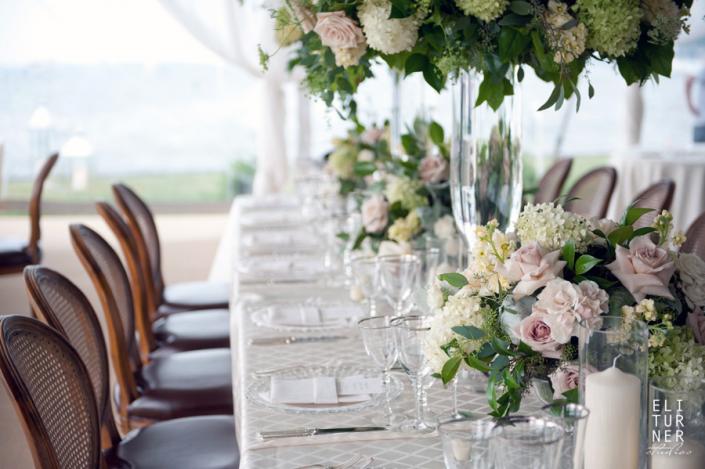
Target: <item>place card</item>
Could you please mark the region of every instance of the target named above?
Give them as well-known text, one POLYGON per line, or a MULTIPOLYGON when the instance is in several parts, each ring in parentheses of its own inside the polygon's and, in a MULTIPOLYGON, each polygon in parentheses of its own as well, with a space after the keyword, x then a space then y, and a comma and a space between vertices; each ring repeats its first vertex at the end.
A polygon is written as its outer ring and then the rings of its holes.
POLYGON ((317 377, 298 379, 292 379, 275 376, 272 376, 270 386, 270 401, 274 403, 301 404, 337 404, 338 400, 336 383, 336 379, 332 377, 317 377))
POLYGON ((362 375, 355 375, 338 379, 338 395, 341 396, 348 395, 371 394, 378 394, 384 392, 384 386, 381 378, 377 377, 366 377, 362 375))

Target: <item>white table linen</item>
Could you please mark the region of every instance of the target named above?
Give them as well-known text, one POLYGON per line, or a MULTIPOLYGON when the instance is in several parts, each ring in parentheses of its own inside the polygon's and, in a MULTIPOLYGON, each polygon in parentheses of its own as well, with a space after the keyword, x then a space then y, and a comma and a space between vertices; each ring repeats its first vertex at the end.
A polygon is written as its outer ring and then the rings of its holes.
POLYGON ((674 216, 675 229, 685 231, 698 215, 705 210, 705 148, 697 147, 691 150, 652 152, 635 150, 625 151, 613 156, 611 163, 618 171, 618 180, 610 208, 610 218, 619 219, 626 208, 636 197, 639 193, 655 182, 664 179, 672 179, 676 185, 671 211, 674 216))
MULTIPOLYGON (((313 342, 284 345, 251 345, 252 338, 281 336, 289 333, 258 326, 251 320, 252 312, 272 302, 280 303, 286 299, 300 303, 312 297, 320 297, 323 301, 334 300, 347 301, 348 290, 338 287, 328 287, 315 283, 261 285, 239 282, 237 270, 240 230, 236 222, 230 237, 233 255, 230 265, 234 276, 234 296, 237 300, 231 306, 231 346, 233 350, 232 373, 238 445, 241 453, 241 468, 293 468, 313 464, 343 463, 355 454, 375 458, 375 467, 396 468, 444 468, 440 440, 436 433, 421 435, 388 431, 376 432, 332 434, 261 441, 257 434, 262 431, 375 425, 372 420, 382 414, 382 408, 374 407, 348 413, 312 414, 308 413, 294 414, 248 401, 247 394, 248 388, 257 377, 253 373, 298 366, 351 364, 373 368, 373 364, 366 355, 356 327, 303 335, 345 335, 345 339, 332 342, 313 342)), ((429 408, 438 415, 449 415, 452 405, 452 393, 436 380, 429 390, 429 408)), ((397 413, 414 412, 414 398, 409 381, 403 373, 395 372, 404 385, 403 393, 391 404, 397 413)), ((485 393, 470 393, 463 390, 460 395, 461 409, 487 413, 485 393)), ((526 404, 528 410, 536 410, 536 401, 528 398, 526 404)), ((235 201, 233 214, 239 211, 239 201, 235 201)))

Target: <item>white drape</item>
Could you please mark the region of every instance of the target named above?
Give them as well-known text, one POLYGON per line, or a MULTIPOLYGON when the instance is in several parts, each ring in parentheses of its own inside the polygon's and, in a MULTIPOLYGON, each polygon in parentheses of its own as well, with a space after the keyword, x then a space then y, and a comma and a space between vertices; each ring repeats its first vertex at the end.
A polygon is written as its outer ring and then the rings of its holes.
MULTIPOLYGON (((271 53, 277 49, 274 37, 274 25, 268 7, 256 1, 224 0, 160 0, 165 9, 200 42, 232 65, 241 68, 260 81, 260 108, 256 110, 246 109, 241 110, 258 116, 256 172, 253 190, 257 194, 276 192, 284 187, 288 176, 287 150, 285 131, 286 114, 283 85, 290 78, 286 68, 287 55, 285 51, 280 51, 271 58, 268 72, 263 73, 260 68, 257 49, 258 44, 271 53)), ((306 134, 310 129, 307 110, 308 100, 298 99, 298 129, 300 134, 297 158, 310 151, 309 138, 306 134)))

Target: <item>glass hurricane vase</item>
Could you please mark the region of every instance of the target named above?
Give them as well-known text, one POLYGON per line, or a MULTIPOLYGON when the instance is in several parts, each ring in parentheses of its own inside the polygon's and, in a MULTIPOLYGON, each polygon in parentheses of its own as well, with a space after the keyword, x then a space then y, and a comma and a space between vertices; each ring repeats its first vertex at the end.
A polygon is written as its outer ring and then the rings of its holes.
MULTIPOLYGON (((521 115, 520 100, 517 96, 518 88, 515 82, 515 96, 505 96, 503 103, 495 111, 485 102, 476 107, 482 77, 474 72, 464 72, 455 84, 453 96, 453 131, 450 178, 452 209, 456 224, 470 247, 473 243, 474 227, 496 219, 502 231, 511 230, 520 213, 522 198, 522 161, 520 152, 521 132, 521 115)), ((512 82, 514 77, 508 77, 512 82)))

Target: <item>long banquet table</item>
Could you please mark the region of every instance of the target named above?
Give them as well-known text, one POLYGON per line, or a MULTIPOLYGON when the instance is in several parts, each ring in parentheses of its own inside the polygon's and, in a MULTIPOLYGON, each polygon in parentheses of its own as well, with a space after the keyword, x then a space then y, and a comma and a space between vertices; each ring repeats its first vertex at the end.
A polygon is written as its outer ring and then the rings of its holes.
MULTIPOLYGON (((345 335, 345 339, 332 342, 297 343, 286 345, 252 345, 248 342, 255 337, 281 336, 285 333, 259 327, 252 321, 251 314, 257 307, 273 300, 303 300, 310 297, 347 299, 348 291, 341 287, 328 287, 321 283, 275 284, 257 284, 240 282, 236 267, 241 260, 239 255, 240 235, 244 230, 239 223, 232 223, 231 228, 232 253, 231 268, 234 273, 233 301, 231 308, 231 342, 233 349, 232 375, 238 443, 241 453, 241 468, 293 468, 316 464, 341 464, 357 454, 374 458, 374 468, 444 468, 440 439, 436 433, 422 435, 385 431, 312 436, 261 441, 256 433, 262 431, 333 427, 372 426, 372 418, 382 413, 379 407, 356 412, 332 414, 294 414, 266 407, 248 399, 247 392, 255 377, 254 372, 304 365, 328 365, 351 364, 374 367, 365 354, 361 339, 355 327, 336 331, 334 335, 345 335)), ((452 407, 452 393, 437 382, 429 388, 428 402, 431 411, 440 416, 449 415, 452 407)), ((408 379, 401 373, 395 374, 404 386, 402 394, 391 404, 397 413, 410 412, 415 406, 408 379)), ((486 413, 484 393, 472 393, 462 388, 459 401, 461 410, 486 413)), ((240 220, 242 203, 252 203, 252 198, 243 197, 236 200, 232 212, 234 220, 240 220)))

